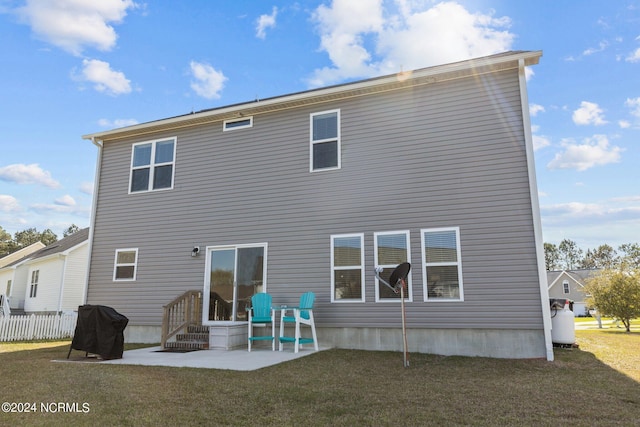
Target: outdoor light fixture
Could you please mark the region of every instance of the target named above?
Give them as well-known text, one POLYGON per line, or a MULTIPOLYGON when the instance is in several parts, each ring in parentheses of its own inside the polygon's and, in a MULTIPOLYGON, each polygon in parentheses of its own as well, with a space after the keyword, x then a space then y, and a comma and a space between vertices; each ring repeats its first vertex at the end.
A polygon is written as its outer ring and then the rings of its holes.
POLYGON ((191 255, 192 257, 196 257, 199 253, 200 250, 198 246, 194 246, 193 251, 192 249, 191 255))

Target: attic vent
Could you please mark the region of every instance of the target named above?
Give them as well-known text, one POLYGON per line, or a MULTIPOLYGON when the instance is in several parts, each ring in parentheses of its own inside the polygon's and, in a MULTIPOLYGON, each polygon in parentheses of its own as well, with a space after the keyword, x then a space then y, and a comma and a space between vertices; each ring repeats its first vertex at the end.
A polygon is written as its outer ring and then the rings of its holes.
POLYGON ((223 126, 223 131, 227 131, 240 129, 252 127, 253 123, 253 117, 251 116, 249 117, 244 117, 239 119, 225 120, 223 126))

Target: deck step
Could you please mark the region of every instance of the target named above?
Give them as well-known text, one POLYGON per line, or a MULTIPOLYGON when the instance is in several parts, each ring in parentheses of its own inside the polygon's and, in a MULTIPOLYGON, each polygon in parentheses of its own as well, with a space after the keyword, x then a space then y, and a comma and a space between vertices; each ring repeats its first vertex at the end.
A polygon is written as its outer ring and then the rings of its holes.
POLYGON ((193 341, 177 341, 175 342, 168 342, 164 345, 166 349, 188 349, 201 350, 205 350, 209 348, 209 342, 193 341))

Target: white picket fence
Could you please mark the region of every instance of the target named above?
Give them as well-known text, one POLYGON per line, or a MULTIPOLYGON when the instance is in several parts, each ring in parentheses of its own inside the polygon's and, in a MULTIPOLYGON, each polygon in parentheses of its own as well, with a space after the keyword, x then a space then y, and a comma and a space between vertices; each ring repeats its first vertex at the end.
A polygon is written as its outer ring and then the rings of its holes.
POLYGON ((61 314, 41 315, 20 315, 0 316, 0 342, 13 341, 53 339, 59 339, 72 337, 74 333, 77 320, 77 313, 65 313, 61 314))

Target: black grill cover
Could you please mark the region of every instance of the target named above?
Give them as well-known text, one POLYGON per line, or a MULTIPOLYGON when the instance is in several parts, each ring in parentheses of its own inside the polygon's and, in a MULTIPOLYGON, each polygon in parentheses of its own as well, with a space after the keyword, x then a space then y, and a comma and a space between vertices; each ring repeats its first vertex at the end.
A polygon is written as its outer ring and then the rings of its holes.
POLYGON ((110 307, 99 305, 84 305, 78 307, 78 318, 72 343, 70 348, 98 355, 104 359, 121 359, 123 354, 124 340, 123 332, 128 323, 128 318, 118 312, 110 307))

